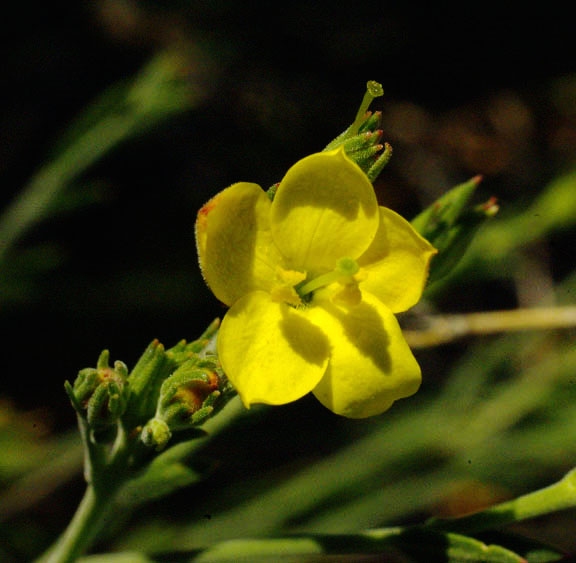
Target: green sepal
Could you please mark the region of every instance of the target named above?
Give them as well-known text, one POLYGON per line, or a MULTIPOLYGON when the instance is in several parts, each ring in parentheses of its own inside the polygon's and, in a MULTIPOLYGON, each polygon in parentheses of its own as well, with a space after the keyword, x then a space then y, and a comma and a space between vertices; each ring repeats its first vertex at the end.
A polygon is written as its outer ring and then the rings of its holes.
POLYGON ((342 143, 343 146, 347 153, 352 153, 364 151, 372 148, 372 157, 375 152, 377 152, 382 135, 382 130, 377 130, 368 130, 349 139, 342 143))
POLYGON ((353 155, 354 160, 365 172, 371 168, 375 161, 375 156, 382 151, 382 145, 373 145, 366 148, 357 150, 353 155))
POLYGON ((366 91, 362 101, 357 111, 354 122, 348 128, 325 147, 324 151, 329 151, 337 148, 350 138, 356 136, 362 130, 366 130, 367 112, 369 107, 375 97, 381 97, 384 93, 381 85, 375 81, 368 81, 366 85, 366 91))
POLYGON ((100 383, 98 375, 98 370, 93 368, 84 368, 78 372, 78 374, 73 386, 73 392, 77 401, 81 403, 88 400, 89 398, 94 392, 100 383))
MULTIPOLYGON (((354 121, 347 129, 328 144, 322 151, 331 151, 343 145, 347 155, 367 174, 370 181, 374 182, 389 160, 392 154, 391 146, 387 143, 381 144, 382 131, 380 127, 381 121, 381 112, 371 112, 367 111, 373 99, 383 95, 382 85, 374 81, 368 81, 365 95, 359 108, 354 121)), ((269 190, 269 196, 273 199, 274 187, 269 190)))
POLYGON ((195 356, 206 354, 213 346, 216 334, 220 325, 220 319, 216 317, 201 335, 199 338, 189 343, 185 339, 166 351, 166 355, 178 365, 195 356))
MULTIPOLYGON (((190 422, 194 425, 201 425, 209 419, 213 415, 214 411, 214 406, 204 406, 193 414, 190 422)), ((215 392, 209 396, 207 400, 212 398, 214 402, 219 398, 220 394, 219 392, 215 392)))
POLYGON ((69 398, 73 407, 78 414, 83 415, 83 408, 75 393, 74 388, 67 379, 64 383, 64 387, 65 391, 69 398))
POLYGON ((382 111, 376 111, 374 112, 367 112, 367 117, 360 126, 358 132, 359 134, 367 132, 373 132, 380 129, 379 128, 381 124, 382 116, 382 111))
POLYGON ((480 227, 490 218, 497 214, 498 208, 494 199, 489 199, 486 203, 470 208, 468 204, 481 180, 479 175, 449 191, 416 217, 412 222, 412 226, 438 250, 438 254, 432 262, 430 270, 429 283, 435 282, 449 274, 461 260, 480 227))
POLYGON ((280 184, 278 183, 274 183, 266 192, 266 193, 270 200, 273 201, 277 190, 280 184))
POLYGON ((107 403, 109 397, 108 390, 108 385, 102 382, 96 389, 88 401, 86 411, 86 418, 90 427, 95 428, 99 426, 105 426, 110 423, 110 417, 108 416, 107 403))
POLYGON ((131 391, 124 419, 125 426, 130 429, 143 424, 154 416, 162 383, 170 374, 176 366, 175 360, 167 355, 163 346, 158 340, 154 340, 146 349, 133 369, 128 379, 131 391))
POLYGON ((97 365, 96 369, 99 370, 104 370, 109 368, 109 361, 110 355, 109 350, 106 350, 106 349, 101 352, 97 361, 97 365))
MULTIPOLYGON (((362 132, 352 136, 340 136, 327 146, 324 151, 330 150, 333 147, 343 146, 348 157, 358 165, 366 174, 371 182, 375 181, 380 173, 389 161, 392 155, 392 147, 387 143, 381 143, 382 131, 379 127, 380 125, 380 111, 373 115, 369 113, 360 128, 362 132)), ((269 195, 273 187, 269 191, 269 195)))
POLYGON ((371 182, 375 181, 381 172, 391 159, 393 152, 392 146, 386 142, 384 145, 384 151, 380 153, 378 157, 371 165, 366 172, 368 178, 371 182))
POLYGON ((120 384, 116 381, 111 381, 108 386, 108 403, 107 407, 110 414, 113 419, 117 419, 122 416, 126 408, 129 395, 127 392, 127 386, 120 384))

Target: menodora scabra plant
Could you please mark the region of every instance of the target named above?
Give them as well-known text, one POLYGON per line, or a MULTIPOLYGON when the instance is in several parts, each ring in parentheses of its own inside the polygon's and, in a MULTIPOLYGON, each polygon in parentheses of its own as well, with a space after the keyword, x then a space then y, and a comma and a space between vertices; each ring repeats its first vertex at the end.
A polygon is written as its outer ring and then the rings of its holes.
MULTIPOLYGON (((69 526, 42 559, 55 563, 72 562, 94 542, 118 499, 156 498, 203 478, 200 438, 226 427, 245 409, 240 405, 220 413, 238 393, 246 408, 255 403, 278 405, 296 401, 311 391, 326 408, 348 418, 365 418, 383 413, 397 400, 414 394, 421 384, 421 371, 395 317, 419 302, 429 277, 435 281, 448 273, 460 259, 480 225, 498 210, 493 201, 474 207, 467 206, 480 180, 476 178, 451 190, 409 223, 395 212, 379 205, 372 183, 391 157, 391 146, 381 143, 380 114, 366 111, 373 98, 383 94, 380 85, 371 81, 353 124, 322 151, 305 157, 289 168, 282 180, 267 191, 255 183, 239 182, 221 191, 200 209, 196 223, 197 250, 203 276, 216 297, 229 307, 221 324, 217 318, 195 342, 181 341, 169 349, 154 339, 131 370, 119 360, 110 367, 108 351, 102 353, 95 368, 82 369, 73 385, 67 382, 66 389, 76 411, 85 451, 86 494, 69 526)), ((556 506, 544 492, 545 503, 539 497, 522 513, 514 503, 509 518, 525 517, 556 506)), ((384 550, 390 534, 404 534, 401 528, 375 533, 370 550, 384 550)), ((480 517, 480 527, 500 521, 500 509, 480 517)), ((465 539, 466 554, 485 550, 477 541, 465 539)), ((344 537, 344 543, 359 541, 365 550, 367 536, 344 537)), ((443 523, 430 525, 428 533, 444 533, 443 523)), ((414 542, 407 529, 407 546, 414 542)), ((313 544, 310 548, 324 550, 326 546, 313 544)), ((451 538, 441 534, 442 541, 454 542, 451 538)))

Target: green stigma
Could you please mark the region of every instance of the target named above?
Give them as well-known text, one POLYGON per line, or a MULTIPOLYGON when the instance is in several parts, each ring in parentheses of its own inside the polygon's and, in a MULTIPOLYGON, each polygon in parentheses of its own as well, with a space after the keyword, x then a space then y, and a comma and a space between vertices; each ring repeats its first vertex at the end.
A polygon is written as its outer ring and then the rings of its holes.
POLYGON ((340 274, 348 276, 352 276, 359 271, 359 266, 357 262, 353 259, 349 258, 342 258, 338 260, 337 265, 335 271, 339 272, 340 274))

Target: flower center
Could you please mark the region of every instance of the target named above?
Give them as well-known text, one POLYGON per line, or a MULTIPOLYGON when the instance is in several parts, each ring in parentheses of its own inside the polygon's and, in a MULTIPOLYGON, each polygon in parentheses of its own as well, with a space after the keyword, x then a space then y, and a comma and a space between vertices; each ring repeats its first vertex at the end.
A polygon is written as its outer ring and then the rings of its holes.
POLYGON ((345 257, 338 260, 335 269, 319 276, 305 283, 305 284, 298 288, 298 294, 303 297, 323 287, 325 287, 335 282, 348 283, 353 281, 353 276, 358 273, 360 269, 358 264, 354 259, 345 257))
POLYGON ((274 302, 283 302, 296 307, 311 301, 314 292, 327 287, 333 284, 337 284, 329 298, 336 303, 351 306, 359 304, 362 298, 361 292, 358 285, 367 275, 366 271, 360 268, 357 262, 351 258, 345 257, 338 260, 334 270, 320 275, 305 282, 306 273, 293 270, 288 270, 278 267, 276 271, 276 282, 270 293, 274 302))
POLYGON ((298 306, 302 304, 301 296, 295 291, 295 286, 303 281, 306 277, 306 273, 293 270, 287 270, 277 266, 276 271, 276 282, 270 293, 273 301, 278 302, 284 302, 294 306, 298 306))

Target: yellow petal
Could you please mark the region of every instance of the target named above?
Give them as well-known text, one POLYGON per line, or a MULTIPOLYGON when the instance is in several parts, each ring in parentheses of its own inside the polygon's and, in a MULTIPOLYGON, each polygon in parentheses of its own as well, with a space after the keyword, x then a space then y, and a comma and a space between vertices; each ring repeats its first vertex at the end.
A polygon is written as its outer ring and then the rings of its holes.
POLYGON ((362 418, 380 414, 389 408, 395 400, 411 395, 418 390, 421 380, 421 371, 405 340, 395 317, 377 298, 365 293, 363 302, 358 306, 347 308, 337 306, 329 302, 323 302, 309 309, 307 316, 325 332, 332 345, 331 358, 324 376, 313 392, 320 402, 337 414, 352 418, 362 418))
POLYGON ((219 193, 199 211, 196 223, 196 237, 201 270, 208 285, 218 299, 229 306, 242 296, 257 289, 269 290, 275 281, 276 269, 281 262, 281 257, 272 240, 269 226, 270 200, 263 190, 257 184, 245 183, 237 183, 219 193))
POLYGON ((246 407, 253 403, 284 404, 297 400, 312 390, 324 375, 330 351, 328 341, 322 330, 313 324, 298 310, 281 303, 273 302, 269 294, 257 291, 245 296, 235 303, 224 317, 218 338, 218 353, 224 371, 238 392, 246 407))
POLYGON ((279 185, 272 205, 271 226, 274 240, 281 252, 294 268, 315 272, 334 268, 338 259, 344 256, 355 258, 361 255, 368 247, 377 230, 379 221, 377 200, 372 185, 360 168, 345 155, 344 150, 339 150, 314 154, 303 159, 290 168, 279 185))
POLYGON ((394 313, 405 311, 418 302, 422 294, 428 275, 430 260, 437 251, 432 245, 415 231, 408 221, 389 209, 380 206, 380 226, 370 247, 358 260, 359 265, 368 273, 367 278, 358 285, 362 291, 368 291, 377 297, 394 313))

